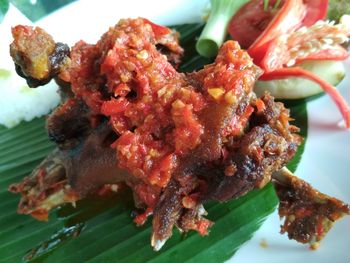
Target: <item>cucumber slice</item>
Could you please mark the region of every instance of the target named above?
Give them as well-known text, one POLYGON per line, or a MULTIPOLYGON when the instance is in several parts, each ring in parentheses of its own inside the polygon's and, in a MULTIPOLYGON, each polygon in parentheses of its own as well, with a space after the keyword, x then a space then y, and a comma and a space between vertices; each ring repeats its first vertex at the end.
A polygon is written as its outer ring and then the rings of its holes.
MULTIPOLYGON (((323 91, 319 85, 309 80, 302 78, 290 77, 292 78, 278 80, 266 81, 257 81, 255 85, 254 89, 257 95, 260 96, 266 91, 278 99, 298 99, 305 98, 319 94, 323 92, 323 91)), ((343 63, 339 61, 321 60, 323 61, 306 61, 299 64, 298 66, 313 73, 317 75, 332 85, 336 86, 342 81, 345 76, 345 69, 343 63)))

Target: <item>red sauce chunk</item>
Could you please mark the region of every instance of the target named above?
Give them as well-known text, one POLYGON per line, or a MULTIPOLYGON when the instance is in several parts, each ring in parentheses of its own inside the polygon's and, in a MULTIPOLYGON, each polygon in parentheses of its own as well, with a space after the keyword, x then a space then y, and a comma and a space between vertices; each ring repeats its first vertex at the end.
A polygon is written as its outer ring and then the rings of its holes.
MULTIPOLYGON (((234 104, 250 92, 257 74, 252 69, 253 64, 247 53, 241 50, 236 42, 226 42, 214 64, 206 66, 202 71, 195 73, 200 84, 194 87, 185 74, 177 72, 168 54, 162 54, 159 49, 160 44, 173 54, 181 55, 183 51, 179 45, 176 33, 167 28, 153 24, 146 19, 120 20, 117 26, 106 32, 95 46, 80 41, 73 47, 71 53, 72 63, 69 74, 72 89, 77 97, 81 97, 97 116, 101 114, 107 117, 118 137, 111 146, 117 151, 117 165, 145 183, 132 186, 140 202, 154 209, 162 189, 167 186, 182 156, 188 154, 202 143, 206 125, 200 118, 201 113, 212 104, 234 104)), ((232 134, 234 129, 241 129, 252 111, 244 112, 237 120, 236 118, 225 135, 232 134)), ((144 220, 138 217, 139 224, 144 220)))
POLYGON ((152 185, 165 187, 170 179, 172 171, 176 166, 177 157, 196 147, 201 142, 200 137, 203 132, 203 128, 197 117, 197 113, 204 107, 205 103, 202 95, 188 85, 183 74, 177 73, 173 66, 168 62, 167 58, 156 49, 156 39, 151 25, 137 20, 136 23, 126 23, 126 28, 120 27, 104 36, 99 44, 103 44, 110 41, 110 36, 116 39, 101 63, 101 72, 106 76, 108 90, 118 96, 102 103, 101 112, 110 117, 113 127, 120 136, 113 145, 117 151, 119 166, 126 169, 135 176, 141 178, 152 185))
POLYGON ((73 64, 70 73, 70 79, 74 93, 82 97, 89 107, 97 114, 102 114, 108 117, 112 126, 119 137, 112 145, 116 149, 118 157, 118 165, 149 184, 164 188, 169 181, 173 170, 176 166, 178 157, 186 153, 200 144, 203 128, 198 119, 198 114, 206 104, 202 94, 195 91, 193 87, 188 85, 185 75, 177 72, 166 56, 158 51, 156 44, 166 45, 173 52, 183 53, 170 29, 156 25, 144 19, 123 20, 116 26, 103 35, 100 41, 95 45, 86 44, 82 41, 78 42, 72 50, 71 55, 73 64), (106 99, 98 87, 105 81, 107 92, 113 95, 106 99))

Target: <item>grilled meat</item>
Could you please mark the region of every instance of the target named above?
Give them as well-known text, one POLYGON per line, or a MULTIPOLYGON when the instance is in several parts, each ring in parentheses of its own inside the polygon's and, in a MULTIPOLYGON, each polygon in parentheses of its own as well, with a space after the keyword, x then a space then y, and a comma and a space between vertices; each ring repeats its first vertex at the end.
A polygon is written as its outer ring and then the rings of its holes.
MULTIPOLYGON (((175 71, 183 51, 179 45, 177 34, 165 27, 155 25, 144 18, 122 20, 103 35, 95 45, 79 41, 69 52, 60 44, 56 44, 48 34, 41 29, 19 26, 13 29, 14 41, 11 46, 11 54, 22 75, 30 81, 35 79, 35 85, 42 84, 52 78, 62 84, 63 102, 48 118, 47 127, 50 139, 57 143, 57 148, 32 174, 20 183, 10 187, 10 191, 23 194, 18 213, 31 214, 40 219, 46 219, 49 209, 66 202, 74 202, 108 185, 126 183, 134 192, 135 205, 145 211, 133 220, 138 224, 143 224, 148 216, 153 214, 153 231, 151 243, 157 251, 171 235, 174 225, 183 231, 195 230, 204 236, 213 223, 206 219, 203 204, 210 200, 225 201, 239 197, 252 190, 262 187, 271 180, 272 174, 280 170, 294 155, 302 139, 296 134, 298 128, 289 124, 289 112, 282 103, 277 103, 267 94, 258 99, 253 91, 254 83, 261 73, 247 53, 234 41, 228 41, 222 46, 214 63, 206 66, 200 71, 186 74, 175 71)), ((281 215, 287 214, 284 203, 285 197, 281 194, 281 215)), ((289 204, 300 200, 288 200, 289 204)))

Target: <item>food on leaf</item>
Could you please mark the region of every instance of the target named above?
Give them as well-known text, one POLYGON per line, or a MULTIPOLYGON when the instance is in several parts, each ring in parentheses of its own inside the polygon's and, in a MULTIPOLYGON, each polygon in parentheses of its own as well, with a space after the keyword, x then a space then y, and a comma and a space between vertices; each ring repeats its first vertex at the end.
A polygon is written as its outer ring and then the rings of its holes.
MULTIPOLYGON (((61 85, 62 103, 47 119, 47 130, 50 138, 58 146, 32 173, 21 182, 10 186, 10 191, 23 194, 17 212, 31 215, 40 220, 47 220, 49 211, 53 208, 64 203, 73 203, 78 200, 111 189, 117 190, 119 185, 125 184, 132 189, 136 208, 144 210, 133 219, 140 226, 153 214, 151 244, 156 251, 170 238, 174 226, 184 232, 194 230, 203 235, 207 235, 212 222, 207 219, 203 204, 211 200, 225 201, 237 198, 254 189, 261 188, 270 181, 274 173, 283 168, 294 155, 302 139, 297 133, 299 129, 290 123, 289 110, 267 93, 258 98, 253 91, 255 82, 263 72, 254 64, 252 58, 234 41, 227 41, 221 47, 215 61, 196 72, 186 74, 176 71, 184 50, 179 46, 177 33, 165 27, 157 25, 143 18, 122 20, 107 31, 95 45, 80 41, 53 62, 49 59, 56 45, 46 32, 37 28, 18 26, 13 29, 14 41, 11 45, 11 54, 17 67, 25 78, 39 80, 36 84, 41 84, 41 79, 54 78, 61 85), (39 45, 28 43, 33 38, 47 40, 39 45)), ((334 211, 342 215, 349 213, 345 204, 338 200, 334 211)))
MULTIPOLYGON (((256 82, 254 89, 257 95, 261 95, 265 92, 268 92, 276 98, 279 99, 301 99, 320 94, 323 92, 323 89, 317 84, 304 78, 287 76, 289 77, 283 79, 279 79, 267 81, 260 80, 256 82)), ((309 61, 304 61, 298 64, 299 67, 316 75, 321 77, 325 81, 335 87, 344 79, 345 75, 345 67, 341 61, 326 60, 316 61, 318 62, 307 60, 309 61)))
POLYGON ((230 31, 233 38, 241 39, 247 46, 248 52, 253 59, 255 64, 262 68, 264 72, 259 80, 270 80, 287 79, 293 77, 305 78, 318 84, 325 92, 329 94, 336 104, 344 118, 346 127, 350 129, 350 107, 346 101, 335 88, 318 76, 299 67, 299 63, 306 61, 314 61, 325 60, 342 61, 349 57, 348 52, 340 45, 349 41, 350 29, 349 24, 342 21, 338 24, 326 21, 322 21, 326 15, 328 1, 317 1, 285 0, 278 4, 278 11, 275 7, 276 1, 268 1, 267 10, 263 10, 263 1, 255 1, 257 4, 253 9, 248 7, 254 3, 253 0, 244 6, 233 16, 230 26, 230 31), (253 34, 245 34, 243 29, 238 26, 238 22, 246 21, 248 26, 252 27, 253 34), (261 15, 254 16, 254 10, 256 14, 267 13, 266 17, 261 15), (257 37, 247 40, 245 39, 246 35, 257 37), (260 19, 259 21, 253 19, 260 19))

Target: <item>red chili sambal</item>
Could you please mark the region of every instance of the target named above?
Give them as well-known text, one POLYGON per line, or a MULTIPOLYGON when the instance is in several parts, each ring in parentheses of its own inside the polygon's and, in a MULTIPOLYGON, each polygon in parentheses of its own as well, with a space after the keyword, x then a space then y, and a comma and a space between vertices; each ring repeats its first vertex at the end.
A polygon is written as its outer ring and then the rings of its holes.
MULTIPOLYGON (((145 183, 132 186, 141 201, 149 207, 154 207, 161 191, 169 183, 173 172, 179 164, 179 159, 193 150, 202 142, 205 125, 200 119, 200 115, 207 106, 215 104, 234 105, 244 96, 250 93, 257 73, 250 69, 253 64, 247 53, 241 50, 236 42, 226 42, 214 64, 206 66, 196 77, 202 83, 194 87, 185 74, 177 72, 174 66, 174 54, 182 55, 183 51, 178 44, 176 32, 153 24, 145 19, 129 20, 121 20, 117 26, 109 29, 95 46, 80 41, 74 46, 71 52, 72 63, 69 74, 73 92, 76 96, 80 96, 96 115, 102 114, 107 117, 119 138, 111 145, 117 152, 117 165, 145 183), (167 50, 165 55, 160 49, 167 50), (104 83, 104 90, 100 87, 104 83), (147 196, 148 191, 152 196, 147 196)), ((235 128, 240 130, 247 118, 242 112, 242 118, 238 119, 235 128)))

